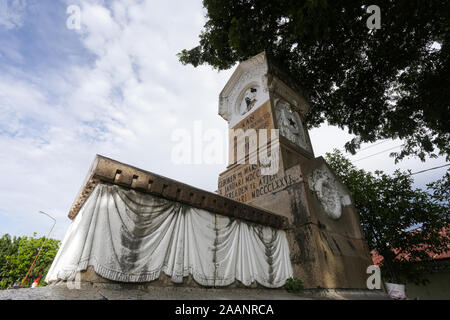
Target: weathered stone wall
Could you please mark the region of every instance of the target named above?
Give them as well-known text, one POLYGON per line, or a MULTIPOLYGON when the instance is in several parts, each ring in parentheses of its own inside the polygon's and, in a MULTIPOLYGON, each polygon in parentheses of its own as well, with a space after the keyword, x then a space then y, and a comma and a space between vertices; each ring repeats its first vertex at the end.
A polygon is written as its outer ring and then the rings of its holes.
POLYGON ((250 204, 287 216, 290 222, 290 226, 287 230, 291 253, 291 260, 296 278, 303 280, 307 288, 365 288, 367 276, 366 271, 367 267, 372 264, 368 248, 362 235, 358 214, 353 204, 342 207, 342 216, 336 220, 330 218, 324 210, 316 196, 310 189, 306 177, 325 160, 319 158, 304 161, 301 165, 295 166, 288 170, 301 170, 301 181, 284 189, 259 198, 250 204))

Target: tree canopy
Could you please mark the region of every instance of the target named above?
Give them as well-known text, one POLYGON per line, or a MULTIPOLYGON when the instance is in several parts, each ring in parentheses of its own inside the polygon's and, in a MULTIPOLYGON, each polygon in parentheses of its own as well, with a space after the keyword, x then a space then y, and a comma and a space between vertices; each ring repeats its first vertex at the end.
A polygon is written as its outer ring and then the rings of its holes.
MULTIPOLYGON (((7 234, 0 237, 0 289, 5 289, 12 285, 17 281, 22 281, 25 277, 45 239, 45 237, 38 238, 34 237, 12 237, 7 234)), ((32 279, 37 276, 45 277, 56 255, 60 245, 60 240, 48 239, 36 262, 34 267, 28 277, 32 279)), ((45 285, 42 280, 39 285, 45 285)))
POLYGON ((326 158, 328 163, 350 190, 360 217, 363 232, 370 250, 376 250, 383 258, 381 269, 385 279, 392 281, 410 281, 419 282, 426 281, 426 273, 430 271, 430 265, 417 262, 430 260, 430 256, 450 250, 450 234, 440 233, 443 229, 449 227, 450 197, 450 171, 441 179, 429 184, 426 191, 413 188, 413 180, 409 172, 395 171, 393 175, 386 174, 381 171, 367 172, 357 168, 336 149, 333 153, 327 153, 326 158))
POLYGON ((381 29, 369 29, 366 24, 372 13, 367 11, 368 1, 352 0, 241 0, 237 1, 219 0, 204 0, 203 4, 207 11, 207 20, 200 34, 199 45, 189 50, 184 49, 178 55, 182 63, 195 65, 208 64, 220 70, 232 67, 236 62, 244 60, 265 50, 280 62, 304 91, 312 107, 306 121, 309 127, 317 126, 326 121, 331 125, 346 128, 357 137, 346 143, 346 149, 354 154, 362 142, 373 142, 380 139, 403 139, 405 143, 400 151, 393 154, 398 160, 410 155, 417 155, 424 161, 426 156, 444 155, 450 160, 450 1, 381 0, 376 3, 381 11, 381 29))

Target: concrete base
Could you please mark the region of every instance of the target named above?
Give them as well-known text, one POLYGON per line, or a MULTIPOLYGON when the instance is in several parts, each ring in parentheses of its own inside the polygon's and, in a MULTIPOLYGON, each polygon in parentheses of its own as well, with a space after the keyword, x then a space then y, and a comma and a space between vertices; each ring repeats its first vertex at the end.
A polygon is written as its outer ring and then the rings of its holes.
MULTIPOLYGON (((104 278, 96 273, 93 267, 89 266, 87 270, 80 272, 78 278, 80 282, 86 282, 96 284, 121 285, 128 285, 132 286, 135 285, 141 288, 151 289, 163 287, 173 287, 178 288, 182 287, 193 288, 212 288, 210 287, 206 287, 196 282, 191 275, 184 277, 182 283, 176 283, 172 281, 171 277, 167 276, 163 271, 157 280, 156 279, 150 282, 146 282, 137 284, 129 283, 123 283, 114 281, 104 278)), ((246 286, 239 281, 235 281, 231 284, 220 288, 221 289, 268 289, 254 281, 250 286, 246 286)))
POLYGON ((345 289, 310 289, 298 294, 293 294, 289 293, 283 289, 245 289, 235 288, 229 289, 182 287, 149 287, 144 285, 126 284, 97 283, 81 282, 78 287, 74 284, 69 288, 65 282, 60 282, 45 287, 35 288, 0 290, 0 300, 386 300, 390 298, 383 291, 379 290, 345 289))

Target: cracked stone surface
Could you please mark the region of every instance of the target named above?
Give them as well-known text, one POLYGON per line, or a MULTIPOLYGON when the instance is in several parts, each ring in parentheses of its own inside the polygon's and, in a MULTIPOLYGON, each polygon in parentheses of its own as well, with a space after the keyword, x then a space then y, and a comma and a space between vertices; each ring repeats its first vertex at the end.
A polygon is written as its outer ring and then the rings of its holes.
POLYGON ((240 289, 236 288, 230 289, 200 288, 178 287, 145 287, 136 285, 116 284, 105 284, 83 283, 79 286, 79 289, 69 289, 65 283, 36 288, 32 288, 0 290, 0 300, 232 300, 300 300, 323 299, 387 299, 386 295, 378 290, 373 291, 365 290, 318 290, 306 290, 300 294, 293 294, 281 289, 240 289))

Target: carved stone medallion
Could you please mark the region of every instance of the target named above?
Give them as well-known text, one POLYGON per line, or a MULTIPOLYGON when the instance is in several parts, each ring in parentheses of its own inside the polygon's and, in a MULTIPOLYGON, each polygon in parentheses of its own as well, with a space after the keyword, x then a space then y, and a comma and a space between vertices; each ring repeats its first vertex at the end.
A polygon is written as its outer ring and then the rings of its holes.
POLYGON ((311 150, 306 138, 301 118, 298 113, 299 112, 294 111, 290 104, 285 101, 280 99, 275 102, 275 110, 277 121, 277 126, 280 130, 280 134, 292 142, 304 149, 309 151, 311 150))
POLYGON ((324 210, 330 218, 336 220, 340 218, 342 214, 342 205, 350 205, 351 203, 350 197, 341 186, 340 186, 331 172, 327 167, 323 165, 309 174, 308 181, 310 189, 315 192, 324 210))

